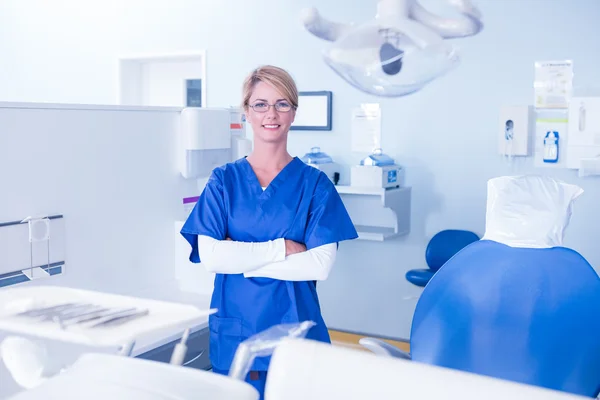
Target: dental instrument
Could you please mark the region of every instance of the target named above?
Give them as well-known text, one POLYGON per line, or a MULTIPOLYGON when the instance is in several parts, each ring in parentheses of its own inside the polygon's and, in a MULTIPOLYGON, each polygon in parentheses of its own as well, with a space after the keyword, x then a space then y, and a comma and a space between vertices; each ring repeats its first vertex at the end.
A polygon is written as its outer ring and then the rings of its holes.
POLYGON ((35 308, 22 312, 17 313, 16 316, 22 317, 33 318, 39 321, 52 321, 57 323, 63 328, 70 325, 88 323, 92 321, 87 327, 107 326, 125 322, 148 314, 148 309, 126 308, 109 308, 91 304, 76 304, 68 303, 49 307, 35 308))
POLYGON ((105 317, 100 321, 89 326, 92 328, 102 326, 104 327, 120 325, 125 323, 147 315, 150 313, 147 309, 140 310, 134 309, 133 310, 115 315, 105 317))
POLYGON ((189 329, 186 329, 183 335, 181 340, 175 347, 173 351, 172 356, 170 360, 170 364, 175 365, 182 365, 184 361, 187 350, 186 342, 187 342, 189 335, 189 329))

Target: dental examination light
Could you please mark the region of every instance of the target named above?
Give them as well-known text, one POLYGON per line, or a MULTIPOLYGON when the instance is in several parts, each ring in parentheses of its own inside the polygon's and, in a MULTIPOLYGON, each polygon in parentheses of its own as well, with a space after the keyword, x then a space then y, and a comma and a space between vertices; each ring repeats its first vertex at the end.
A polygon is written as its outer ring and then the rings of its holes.
POLYGON ((398 97, 405 96, 420 90, 458 65, 459 59, 457 48, 444 39, 468 37, 474 35, 481 31, 483 27, 481 12, 468 0, 444 0, 461 14, 461 18, 447 18, 436 15, 425 9, 418 0, 378 0, 377 13, 374 19, 359 25, 336 23, 323 18, 315 8, 305 9, 302 13, 302 20, 306 29, 314 35, 331 43, 323 52, 324 61, 342 78, 356 88, 366 93, 384 97, 398 97))

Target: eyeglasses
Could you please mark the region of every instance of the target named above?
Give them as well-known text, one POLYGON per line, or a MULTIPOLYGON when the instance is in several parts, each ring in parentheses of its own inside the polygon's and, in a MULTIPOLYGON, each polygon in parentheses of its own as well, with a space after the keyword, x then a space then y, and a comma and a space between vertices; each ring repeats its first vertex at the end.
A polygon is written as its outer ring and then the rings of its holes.
POLYGON ((260 113, 264 113, 268 111, 270 107, 274 107, 276 111, 281 112, 289 112, 294 107, 285 101, 281 101, 277 102, 273 105, 267 104, 269 103, 259 101, 253 104, 249 105, 254 111, 260 113))

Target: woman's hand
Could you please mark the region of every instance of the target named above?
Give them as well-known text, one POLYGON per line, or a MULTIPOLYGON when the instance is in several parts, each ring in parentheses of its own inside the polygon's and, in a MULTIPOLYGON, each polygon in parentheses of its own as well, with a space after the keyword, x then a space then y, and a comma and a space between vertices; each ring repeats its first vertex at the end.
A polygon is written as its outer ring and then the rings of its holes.
POLYGON ((303 244, 290 240, 285 239, 286 255, 286 257, 293 254, 304 252, 306 251, 306 246, 303 244))

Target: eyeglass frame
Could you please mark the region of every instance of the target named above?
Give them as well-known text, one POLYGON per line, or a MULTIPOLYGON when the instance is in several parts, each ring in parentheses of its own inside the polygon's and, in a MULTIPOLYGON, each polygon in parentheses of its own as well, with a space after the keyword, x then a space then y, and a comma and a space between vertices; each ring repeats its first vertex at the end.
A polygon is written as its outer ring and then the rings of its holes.
POLYGON ((247 104, 248 107, 252 108, 254 112, 259 113, 264 113, 268 112, 271 108, 272 107, 274 107, 277 112, 286 113, 287 113, 298 108, 297 107, 292 105, 291 103, 286 100, 284 101, 289 104, 290 108, 289 110, 285 111, 281 111, 277 109, 277 104, 278 104, 282 101, 279 101, 274 104, 269 104, 268 102, 259 100, 254 103, 256 104, 247 104), (264 111, 258 111, 253 107, 257 104, 255 103, 263 103, 267 105, 269 107, 264 111))

